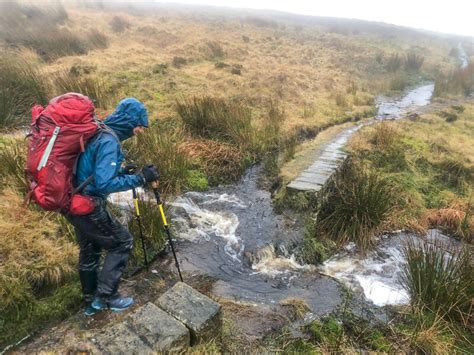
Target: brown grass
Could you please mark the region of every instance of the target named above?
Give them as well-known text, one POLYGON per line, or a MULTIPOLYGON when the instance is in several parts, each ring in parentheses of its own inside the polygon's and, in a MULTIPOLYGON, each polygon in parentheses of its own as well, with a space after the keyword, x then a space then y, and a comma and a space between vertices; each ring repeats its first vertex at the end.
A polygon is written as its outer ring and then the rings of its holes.
POLYGON ((39 213, 33 209, 23 207, 23 200, 15 190, 8 188, 0 194, 0 208, 2 212, 0 219, 0 296, 2 300, 0 310, 4 310, 13 306, 27 295, 25 288, 35 291, 42 290, 60 285, 76 270, 77 254, 77 249, 72 243, 57 236, 57 225, 53 222, 43 213, 39 213))
POLYGON ((401 332, 400 337, 402 342, 409 344, 410 348, 418 353, 429 354, 445 354, 456 353, 455 349, 460 350, 455 347, 456 336, 455 332, 451 329, 450 323, 445 320, 439 315, 435 315, 434 320, 421 316, 420 315, 414 327, 401 332))
POLYGON ((208 139, 189 139, 180 144, 180 148, 192 161, 197 161, 211 181, 212 184, 220 181, 232 181, 238 179, 242 172, 242 166, 243 154, 240 150, 229 144, 208 139))
POLYGON ((431 209, 427 211, 424 217, 430 228, 439 228, 455 235, 467 242, 472 243, 474 240, 474 221, 473 206, 454 206, 449 208, 435 209, 431 209))
MULTIPOLYGON (((353 100, 351 95, 339 101, 340 107, 336 104, 333 92, 347 93, 348 88, 357 87, 357 96, 362 98, 377 93, 387 80, 387 72, 374 68, 374 56, 380 52, 387 59, 394 52, 393 44, 383 41, 378 33, 374 32, 375 39, 368 44, 365 36, 342 36, 336 33, 326 32, 317 26, 305 25, 299 31, 292 25, 277 31, 273 26, 256 26, 254 21, 244 22, 237 12, 224 18, 220 13, 214 15, 194 9, 182 12, 171 10, 143 13, 138 16, 126 16, 121 11, 106 10, 106 17, 103 11, 68 8, 70 20, 68 26, 73 33, 95 29, 108 36, 109 46, 102 51, 92 51, 82 58, 86 63, 97 67, 97 74, 116 86, 117 96, 134 95, 143 100, 149 109, 151 117, 162 119, 172 115, 177 91, 185 97, 202 95, 252 98, 252 108, 259 109, 265 100, 279 98, 288 118, 282 126, 282 132, 287 132, 297 126, 320 126, 337 120, 344 115, 349 115, 356 109, 367 110, 372 103, 353 100), (110 30, 109 21, 115 16, 124 17, 130 24, 130 29, 119 34, 110 30), (241 75, 232 75, 230 70, 216 70, 213 60, 223 56, 229 65, 242 65, 241 75), (150 71, 155 63, 165 63, 169 69, 166 75, 150 75, 150 71), (306 103, 315 103, 310 115, 300 115, 306 103), (172 65, 174 57, 185 59, 187 64, 172 65), (156 93, 160 93, 160 100, 156 99, 156 93), (246 42, 243 37, 252 39, 246 42)), ((404 53, 416 43, 429 48, 422 70, 429 69, 436 63, 447 66, 443 58, 448 55, 443 41, 437 40, 421 44, 418 40, 405 38, 396 40, 400 53, 404 53)), ((61 58, 60 63, 69 67, 78 57, 72 56, 61 58)))
POLYGON ((305 315, 309 312, 309 307, 306 301, 296 298, 288 298, 281 301, 280 300, 280 305, 285 309, 287 310, 290 317, 291 318, 295 320, 303 319, 305 315))
POLYGON ((373 129, 370 133, 368 140, 371 144, 375 145, 376 148, 381 149, 385 149, 389 147, 397 141, 400 137, 401 130, 393 123, 383 122, 383 123, 375 125, 373 129))

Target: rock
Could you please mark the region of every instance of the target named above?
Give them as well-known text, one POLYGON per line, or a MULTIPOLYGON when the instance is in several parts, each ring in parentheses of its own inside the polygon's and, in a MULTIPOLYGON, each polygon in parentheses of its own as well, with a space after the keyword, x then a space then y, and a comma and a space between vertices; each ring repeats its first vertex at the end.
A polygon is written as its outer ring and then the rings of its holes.
POLYGON ((166 352, 171 351, 175 352, 184 350, 190 346, 190 334, 188 329, 182 324, 152 303, 148 303, 127 317, 126 321, 131 329, 136 333, 150 345, 152 349, 158 352, 166 352))
POLYGON ((100 353, 107 354, 154 354, 153 349, 143 342, 138 335, 134 333, 123 323, 119 323, 105 330, 95 337, 95 341, 93 340, 94 345, 100 350, 100 353))
POLYGON ((291 190, 302 191, 314 191, 316 192, 322 189, 322 185, 318 185, 297 180, 292 181, 288 186, 287 184, 287 189, 291 190))
POLYGON ((413 121, 417 120, 418 118, 419 120, 420 115, 417 113, 411 113, 407 115, 407 118, 413 121))
POLYGON ((220 314, 221 306, 206 296, 200 293, 184 283, 179 282, 155 301, 157 305, 183 323, 188 327, 191 333, 191 343, 193 344, 202 342, 220 336, 221 320, 220 314))

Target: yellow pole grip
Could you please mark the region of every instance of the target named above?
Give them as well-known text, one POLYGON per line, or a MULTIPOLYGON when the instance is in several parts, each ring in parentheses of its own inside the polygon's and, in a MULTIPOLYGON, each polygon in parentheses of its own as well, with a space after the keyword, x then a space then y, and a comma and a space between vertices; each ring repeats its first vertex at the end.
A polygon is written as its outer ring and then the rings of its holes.
POLYGON ((161 204, 159 205, 159 209, 162 219, 163 223, 165 227, 168 226, 165 214, 164 213, 163 205, 161 204))
POLYGON ((134 204, 137 217, 138 216, 140 216, 140 214, 138 202, 138 198, 137 198, 135 199, 134 200, 134 204))

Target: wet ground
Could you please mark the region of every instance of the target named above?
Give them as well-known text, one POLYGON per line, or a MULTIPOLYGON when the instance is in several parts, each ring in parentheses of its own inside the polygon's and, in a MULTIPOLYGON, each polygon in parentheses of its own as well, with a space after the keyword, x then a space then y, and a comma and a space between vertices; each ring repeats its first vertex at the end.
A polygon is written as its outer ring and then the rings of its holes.
MULTIPOLYGON (((319 269, 323 273, 334 277, 342 282, 347 286, 357 291, 377 306, 407 304, 409 303, 409 296, 401 287, 400 283, 402 270, 402 266, 406 261, 402 251, 404 243, 409 240, 421 240, 419 236, 406 232, 401 231, 380 236, 377 247, 365 256, 358 252, 353 243, 349 244, 346 248, 327 260, 319 269)), ((429 230, 424 241, 458 245, 458 241, 442 234, 439 230, 429 230)))
POLYGON ((261 168, 255 167, 250 169, 239 183, 231 187, 217 188, 205 193, 190 192, 176 199, 173 203, 173 223, 176 227, 178 239, 187 240, 179 245, 179 259, 183 270, 189 274, 205 274, 217 279, 212 290, 212 294, 228 299, 271 305, 277 305, 285 299, 296 298, 305 300, 314 315, 323 315, 335 309, 341 301, 339 284, 331 278, 315 272, 313 267, 299 264, 289 251, 302 240, 303 228, 297 221, 283 215, 277 215, 273 212, 270 193, 259 189, 256 182, 261 168))
MULTIPOLYGON (((216 297, 265 305, 277 305, 284 300, 294 298, 305 301, 314 317, 332 312, 342 302, 341 287, 336 278, 378 305, 395 303, 391 294, 387 293, 384 300, 371 298, 369 293, 364 293, 364 278, 354 278, 347 282, 347 274, 325 270, 330 277, 325 275, 313 266, 300 264, 292 252, 301 241, 304 233, 302 222, 287 216, 274 214, 270 193, 258 188, 257 182, 260 171, 259 167, 252 167, 245 175, 239 183, 231 186, 214 188, 205 193, 189 192, 173 201, 172 206, 173 224, 179 244, 178 253, 182 269, 189 275, 207 275, 218 281, 213 284, 212 292, 216 297)), ((428 104, 434 88, 433 84, 426 84, 409 91, 399 99, 380 97, 378 101, 378 113, 376 119, 397 119, 428 104)), ((345 264, 353 262, 348 253, 348 259, 331 259, 335 271, 340 263, 345 264)), ((358 125, 347 129, 354 133, 362 125, 358 125)), ((389 261, 380 268, 389 270, 389 261)), ((361 273, 371 273, 369 267, 361 273)), ((389 260, 394 259, 385 253, 389 260)), ((355 251, 352 256, 357 259, 355 251)), ((393 250, 399 250, 397 245, 393 250)), ((356 270, 346 270, 350 273, 356 270)), ((328 146, 335 143, 331 141, 328 146)))
MULTIPOLYGON (((363 303, 365 298, 377 305, 394 303, 391 298, 383 300, 371 297, 373 289, 381 289, 380 283, 388 283, 381 275, 392 272, 401 262, 387 250, 399 250, 399 241, 395 238, 387 239, 387 249, 383 240, 380 249, 362 260, 353 247, 334 257, 321 268, 299 263, 293 252, 302 239, 304 231, 302 221, 290 216, 278 215, 273 211, 270 193, 259 188, 257 184, 260 168, 254 167, 247 171, 239 183, 231 186, 213 188, 204 193, 189 192, 172 201, 172 223, 178 246, 178 257, 188 283, 202 292, 220 298, 229 314, 235 314, 237 324, 248 312, 250 321, 245 328, 248 337, 258 337, 271 330, 274 323, 284 324, 287 320, 280 319, 285 310, 279 304, 292 299, 303 300, 308 306, 310 311, 305 318, 307 320, 330 313, 344 302, 342 283, 354 289, 363 303), (261 324, 255 325, 259 316, 278 319, 279 323, 262 320, 261 324), (344 265, 353 267, 344 269, 344 265), (238 301, 233 303, 224 300, 238 301)), ((39 336, 31 343, 22 348, 27 352, 42 349, 62 349, 66 352, 75 347, 85 334, 91 334, 103 324, 110 322, 111 313, 104 313, 105 319, 86 319, 79 314, 39 336)), ((171 256, 154 265, 151 271, 131 280, 124 280, 122 289, 137 294, 139 305, 155 297, 177 279, 174 267, 171 256)), ((410 92, 401 99, 379 99, 379 118, 398 118, 428 103, 433 86, 425 85, 410 92), (399 111, 394 110, 398 103, 399 111)), ((130 208, 131 194, 122 193, 112 196, 111 200, 122 208, 130 208)), ((394 284, 396 278, 391 278, 389 286, 394 284)))

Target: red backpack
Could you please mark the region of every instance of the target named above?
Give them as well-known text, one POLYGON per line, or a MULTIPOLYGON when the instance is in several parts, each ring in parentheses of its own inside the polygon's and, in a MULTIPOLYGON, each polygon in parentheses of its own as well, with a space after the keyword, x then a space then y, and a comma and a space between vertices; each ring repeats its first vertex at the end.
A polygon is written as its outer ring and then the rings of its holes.
POLYGON ((87 97, 77 93, 68 93, 52 99, 46 108, 37 105, 32 108, 32 121, 28 144, 27 163, 26 171, 30 186, 29 197, 45 210, 54 210, 64 212, 69 212, 71 199, 74 190, 73 181, 77 160, 80 153, 84 151, 86 142, 98 131, 98 123, 95 118, 95 108, 92 101, 87 97))

